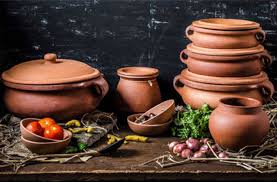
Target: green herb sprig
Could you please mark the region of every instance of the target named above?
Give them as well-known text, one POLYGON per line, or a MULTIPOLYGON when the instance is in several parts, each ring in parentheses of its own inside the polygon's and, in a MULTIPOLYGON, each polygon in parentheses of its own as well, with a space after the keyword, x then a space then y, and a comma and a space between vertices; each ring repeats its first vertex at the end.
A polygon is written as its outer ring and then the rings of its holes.
POLYGON ((172 135, 183 139, 191 137, 194 138, 205 138, 210 137, 209 126, 208 128, 209 118, 212 111, 207 104, 204 104, 200 109, 196 109, 196 110, 192 109, 191 106, 187 106, 187 109, 183 111, 178 111, 175 119, 171 128, 172 135))

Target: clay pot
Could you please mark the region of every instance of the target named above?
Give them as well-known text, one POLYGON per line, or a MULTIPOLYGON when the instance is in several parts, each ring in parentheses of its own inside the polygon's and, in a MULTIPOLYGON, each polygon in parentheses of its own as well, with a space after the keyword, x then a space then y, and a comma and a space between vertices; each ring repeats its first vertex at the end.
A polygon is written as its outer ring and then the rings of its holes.
POLYGON ((212 108, 216 108, 218 104, 220 99, 226 97, 234 97, 243 96, 253 98, 258 100, 264 103, 268 101, 272 96, 274 92, 274 87, 268 79, 267 75, 263 72, 257 75, 246 77, 219 77, 205 76, 192 73, 185 69, 182 73, 174 78, 173 85, 175 89, 183 99, 184 103, 190 105, 194 108, 200 108, 203 104, 207 103, 212 108))
POLYGON ((85 113, 93 111, 99 104, 102 99, 107 93, 109 88, 107 83, 98 70, 78 61, 63 59, 56 59, 56 54, 46 54, 42 60, 35 60, 22 63, 13 67, 2 74, 3 83, 6 87, 4 94, 4 103, 9 111, 19 117, 33 117, 37 118, 48 117, 52 117, 59 121, 63 121, 77 117, 85 113))
POLYGON ((125 67, 117 70, 117 73, 120 77, 120 79, 116 89, 117 93, 116 100, 116 107, 119 111, 129 113, 138 113, 145 112, 162 101, 161 98, 160 88, 156 79, 159 73, 158 69, 146 67, 125 67))
POLYGON ((155 106, 147 111, 141 115, 140 114, 140 118, 147 116, 150 118, 138 124, 148 124, 146 125, 153 124, 162 124, 168 122, 173 116, 175 112, 175 101, 172 99, 163 102, 155 106), (151 117, 150 116, 151 114, 155 116, 151 117))
POLYGON ((267 115, 262 109, 262 104, 257 100, 248 98, 233 97, 229 98, 225 98, 221 99, 218 106, 212 113, 210 117, 209 124, 209 128, 210 132, 216 143, 220 145, 225 148, 236 150, 248 145, 260 145, 264 138, 267 134, 269 130, 269 120, 267 115))
POLYGON ((207 48, 216 49, 230 49, 247 48, 254 47, 264 42, 266 36, 264 31, 260 28, 251 29, 247 30, 219 30, 209 29, 201 27, 197 27, 193 25, 191 25, 187 27, 186 32, 186 37, 190 39, 196 46, 207 48))
POLYGON ((134 114, 127 117, 127 119, 128 125, 132 131, 140 135, 147 136, 155 136, 160 135, 166 132, 169 128, 169 127, 173 120, 171 119, 164 123, 160 124, 140 124, 133 122, 137 119, 136 118, 140 117, 141 114, 134 114))
MULTIPOLYGON (((237 77, 250 76, 258 74, 264 69, 270 66, 272 62, 271 56, 265 51, 259 53, 243 55, 235 56, 218 56, 203 54, 195 53, 185 48, 180 54, 180 58, 182 62, 186 64, 189 70, 194 73, 204 75, 210 76, 225 77, 237 77)), ((213 53, 213 50, 208 53, 213 53)))
POLYGON ((64 139, 62 140, 42 142, 30 141, 32 140, 25 139, 22 135, 21 137, 21 141, 31 152, 39 154, 47 154, 56 153, 60 152, 65 149, 65 148, 70 142, 72 137, 72 133, 70 131, 66 130, 64 130, 64 139))
MULTIPOLYGON (((35 118, 26 118, 22 120, 21 120, 20 124, 20 128, 21 134, 24 139, 36 142, 54 142, 58 141, 61 142, 61 140, 52 139, 37 135, 38 134, 33 133, 26 128, 28 124, 34 121, 39 121, 39 119, 35 118)), ((67 140, 68 135, 66 130, 64 129, 63 128, 64 132, 64 139, 62 140, 67 140)))

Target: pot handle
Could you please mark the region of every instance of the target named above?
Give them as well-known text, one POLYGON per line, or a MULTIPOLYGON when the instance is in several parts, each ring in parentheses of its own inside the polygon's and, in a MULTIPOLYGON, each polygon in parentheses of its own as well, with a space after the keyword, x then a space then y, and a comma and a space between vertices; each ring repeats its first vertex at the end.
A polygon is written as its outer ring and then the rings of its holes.
POLYGON ((260 84, 259 87, 261 88, 262 94, 264 98, 264 100, 263 98, 264 102, 268 102, 272 97, 274 93, 274 85, 268 80, 266 80, 260 84))
POLYGON ((259 29, 261 30, 257 30, 259 31, 255 33, 255 36, 258 42, 263 43, 264 42, 266 37, 266 34, 263 30, 259 29))
POLYGON ((194 31, 192 25, 189 25, 186 29, 185 31, 186 37, 190 39, 191 40, 189 37, 194 33, 194 31))
POLYGON ((95 86, 97 93, 98 96, 102 98, 107 94, 109 90, 109 86, 107 82, 103 77, 104 76, 100 76, 100 77, 96 79, 92 82, 92 86, 95 86))
POLYGON ((179 57, 182 63, 183 62, 185 64, 187 64, 187 61, 188 57, 186 53, 186 49, 185 49, 181 51, 179 57))
POLYGON ((182 81, 180 73, 179 75, 175 76, 173 82, 173 86, 176 91, 181 95, 181 90, 180 89, 185 85, 182 81), (178 86, 177 83, 180 83, 184 85, 182 86, 178 86))
POLYGON ((263 51, 265 52, 261 53, 259 58, 263 67, 263 69, 265 69, 269 67, 272 63, 272 58, 268 53, 267 51, 263 51))

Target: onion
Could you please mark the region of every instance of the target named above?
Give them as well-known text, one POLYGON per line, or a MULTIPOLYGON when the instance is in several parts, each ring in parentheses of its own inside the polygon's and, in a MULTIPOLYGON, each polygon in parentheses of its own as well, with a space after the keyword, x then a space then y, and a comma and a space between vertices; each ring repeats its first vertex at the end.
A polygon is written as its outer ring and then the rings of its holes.
POLYGON ((192 150, 193 151, 198 151, 200 147, 200 143, 199 140, 191 138, 189 138, 186 142, 188 148, 192 150))
POLYGON ((210 152, 209 151, 209 146, 206 144, 205 144, 201 146, 199 150, 200 151, 206 153, 210 152))
POLYGON ((218 148, 217 144, 213 145, 211 147, 215 153, 218 152, 218 148))
POLYGON ((184 143, 180 143, 182 144, 178 144, 173 147, 173 153, 176 154, 180 154, 183 150, 187 148, 187 145, 184 143))
POLYGON ((228 158, 229 157, 227 153, 225 152, 220 152, 218 155, 219 158, 228 158))
POLYGON ((202 151, 198 151, 194 153, 193 158, 205 158, 206 157, 205 153, 201 152, 202 151))
POLYGON ((172 151, 175 145, 179 144, 179 142, 177 141, 173 141, 169 143, 168 146, 170 151, 172 151))
POLYGON ((203 138, 199 141, 201 142, 199 143, 206 144, 209 142, 211 143, 211 140, 208 138, 203 138))
POLYGON ((189 157, 193 156, 193 152, 189 149, 184 149, 181 153, 181 157, 184 158, 191 158, 189 157))

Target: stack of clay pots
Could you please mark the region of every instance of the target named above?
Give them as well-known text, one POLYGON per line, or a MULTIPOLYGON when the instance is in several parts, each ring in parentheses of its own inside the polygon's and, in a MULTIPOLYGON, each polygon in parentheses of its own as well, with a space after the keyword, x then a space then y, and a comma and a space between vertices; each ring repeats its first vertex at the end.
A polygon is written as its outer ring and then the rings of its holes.
POLYGON ((176 90, 182 97, 184 102, 190 105, 194 108, 199 108, 205 103, 209 104, 213 109, 217 106, 220 99, 224 97, 245 96, 265 102, 269 100, 274 92, 274 88, 267 75, 263 70, 269 66, 272 60, 270 56, 261 44, 265 39, 265 33, 258 23, 246 20, 232 19, 215 19, 204 19, 193 22, 186 30, 186 35, 192 42, 185 49, 181 51, 180 56, 181 61, 187 65, 187 69, 185 69, 178 75, 174 78, 174 86, 176 90))

